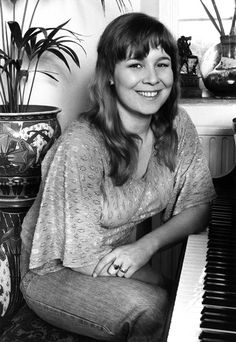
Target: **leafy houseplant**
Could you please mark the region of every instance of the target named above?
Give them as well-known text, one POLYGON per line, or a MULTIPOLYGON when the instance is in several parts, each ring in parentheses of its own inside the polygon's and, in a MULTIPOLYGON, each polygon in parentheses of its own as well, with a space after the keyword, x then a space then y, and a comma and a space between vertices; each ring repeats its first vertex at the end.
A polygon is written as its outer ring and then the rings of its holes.
MULTIPOLYGON (((66 68, 70 71, 70 67, 66 57, 69 57, 80 68, 79 58, 73 49, 67 43, 79 45, 83 50, 81 35, 66 28, 66 26, 69 20, 53 28, 33 27, 32 24, 38 6, 41 0, 35 0, 35 4, 29 19, 29 24, 26 28, 26 19, 28 12, 29 0, 25 0, 22 18, 20 24, 16 19, 16 8, 17 0, 0 0, 1 38, 2 44, 0 44, 0 98, 3 104, 2 111, 7 112, 25 112, 29 104, 34 85, 35 79, 37 73, 42 73, 57 81, 55 75, 49 71, 39 70, 39 63, 41 59, 46 53, 50 53, 65 64, 66 68), (4 22, 4 12, 3 3, 7 2, 12 4, 12 21, 4 22), (30 86, 29 93, 26 94, 26 85, 30 86), (61 36, 57 35, 61 32, 61 36), (32 78, 29 77, 32 73, 32 78)), ((128 8, 123 0, 116 0, 117 4, 121 12, 128 8)), ((105 0, 101 0, 104 12, 105 12, 105 0)), ((130 0, 128 0, 129 5, 131 6, 130 0)))
POLYGON ((21 22, 16 21, 16 10, 17 0, 6 0, 12 7, 12 20, 4 23, 4 1, 0 0, 1 36, 2 45, 0 49, 0 99, 2 103, 0 109, 0 207, 5 207, 13 202, 20 207, 31 201, 36 195, 40 181, 40 163, 46 152, 60 133, 60 127, 56 117, 60 109, 55 107, 30 105, 30 100, 37 73, 42 73, 56 81, 56 76, 49 71, 39 70, 39 63, 44 53, 51 53, 58 59, 70 70, 68 57, 80 68, 80 63, 77 54, 67 43, 79 45, 83 49, 80 35, 66 28, 67 21, 54 28, 33 27, 32 22, 40 0, 36 0, 29 21, 29 25, 25 30, 29 0, 25 0, 21 22), (27 85, 30 87, 27 92, 27 85))
POLYGON ((236 0, 234 0, 234 10, 230 29, 228 34, 226 34, 223 24, 222 18, 220 14, 215 0, 211 0, 215 12, 216 20, 202 0, 200 0, 210 20, 220 35, 220 43, 213 47, 209 49, 203 57, 201 68, 202 75, 204 83, 207 89, 211 91, 215 95, 221 97, 236 97, 236 0))

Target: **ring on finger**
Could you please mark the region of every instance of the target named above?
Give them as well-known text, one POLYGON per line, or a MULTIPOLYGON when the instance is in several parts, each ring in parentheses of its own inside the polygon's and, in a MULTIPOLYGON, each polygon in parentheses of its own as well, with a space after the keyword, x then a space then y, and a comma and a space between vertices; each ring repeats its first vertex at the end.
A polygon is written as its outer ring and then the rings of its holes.
POLYGON ((120 267, 119 271, 125 274, 128 270, 129 269, 124 270, 120 267))
POLYGON ((120 270, 121 268, 121 266, 119 265, 113 264, 113 268, 116 270, 120 270))

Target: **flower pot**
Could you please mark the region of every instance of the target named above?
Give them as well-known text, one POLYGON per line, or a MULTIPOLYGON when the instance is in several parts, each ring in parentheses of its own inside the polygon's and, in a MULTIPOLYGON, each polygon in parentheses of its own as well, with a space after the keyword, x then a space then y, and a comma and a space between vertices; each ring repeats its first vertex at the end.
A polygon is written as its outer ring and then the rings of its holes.
POLYGON ((2 113, 3 106, 0 106, 0 208, 9 207, 15 207, 30 206, 37 194, 41 178, 40 165, 43 158, 55 140, 60 134, 60 127, 56 116, 60 112, 59 108, 47 106, 35 106, 31 105, 26 113, 2 113))
POLYGON ((236 35, 227 35, 225 36, 221 36, 221 43, 216 45, 212 47, 204 54, 200 67, 203 81, 205 86, 214 96, 219 97, 236 97, 236 35))
POLYGON ((37 194, 41 179, 41 162, 47 152, 61 132, 59 123, 57 119, 57 115, 61 110, 57 108, 48 106, 30 106, 27 112, 23 113, 2 113, 4 107, 0 106, 0 220, 1 224, 0 229, 0 274, 4 274, 5 281, 0 285, 0 320, 6 321, 10 320, 15 312, 22 303, 22 295, 19 289, 20 279, 20 264, 21 242, 20 236, 21 230, 21 224, 26 213, 32 204, 37 194))

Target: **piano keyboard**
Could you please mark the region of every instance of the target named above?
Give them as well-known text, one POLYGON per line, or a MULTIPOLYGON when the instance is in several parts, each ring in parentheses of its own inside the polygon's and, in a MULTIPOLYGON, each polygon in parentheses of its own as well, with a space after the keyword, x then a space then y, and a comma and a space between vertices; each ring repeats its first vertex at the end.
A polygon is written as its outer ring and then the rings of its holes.
POLYGON ((212 219, 209 227, 205 274, 203 288, 203 309, 201 313, 201 320, 200 327, 202 331, 198 339, 203 342, 219 342, 236 341, 236 251, 236 229, 233 210, 233 199, 227 198, 218 198, 215 202, 212 209, 212 219))
POLYGON ((236 342, 236 235, 235 212, 234 214, 235 203, 233 198, 236 194, 232 188, 228 192, 222 192, 214 202, 212 209, 211 222, 207 231, 196 235, 191 235, 188 239, 178 286, 169 329, 167 341, 172 342, 180 341, 183 342, 225 342, 232 341, 236 342))

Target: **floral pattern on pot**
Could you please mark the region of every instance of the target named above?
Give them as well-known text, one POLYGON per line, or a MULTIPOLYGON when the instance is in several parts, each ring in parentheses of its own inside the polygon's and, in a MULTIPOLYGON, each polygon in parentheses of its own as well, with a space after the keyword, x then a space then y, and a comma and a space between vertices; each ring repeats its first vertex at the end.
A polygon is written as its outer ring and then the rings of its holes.
POLYGON ((24 122, 16 122, 18 123, 3 124, 0 128, 1 129, 0 134, 0 174, 7 173, 6 168, 11 169, 9 168, 17 169, 17 172, 24 172, 33 165, 38 163, 42 152, 45 154, 49 143, 54 134, 54 130, 48 123, 44 122, 34 124, 27 126, 25 126, 24 122))
MULTIPOLYGON (((55 141, 59 136, 61 132, 60 126, 56 116, 60 112, 59 108, 48 106, 30 106, 28 112, 24 113, 3 113, 0 105, 0 207, 8 207, 9 201, 21 201, 34 199, 38 191, 41 177, 41 163, 45 155, 55 141)), ((27 207, 30 204, 26 203, 27 207)))

